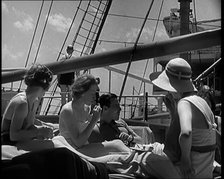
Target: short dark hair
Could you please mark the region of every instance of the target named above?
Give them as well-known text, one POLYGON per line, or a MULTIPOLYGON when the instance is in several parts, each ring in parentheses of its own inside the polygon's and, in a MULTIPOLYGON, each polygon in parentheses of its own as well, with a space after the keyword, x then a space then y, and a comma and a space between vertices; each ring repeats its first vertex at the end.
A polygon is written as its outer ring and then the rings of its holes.
POLYGON ((104 106, 110 107, 111 103, 111 102, 113 99, 117 99, 117 95, 113 93, 110 93, 106 94, 102 94, 99 99, 99 102, 102 109, 104 106))
POLYGON ((92 85, 97 85, 98 83, 98 82, 94 76, 89 74, 84 74, 80 76, 75 80, 75 81, 72 86, 72 94, 73 98, 76 97, 76 98, 80 98, 80 96, 84 93, 89 90, 92 85))
POLYGON ((52 80, 53 76, 52 72, 44 65, 39 64, 35 64, 30 67, 30 68, 27 72, 24 79, 25 83, 28 87, 35 86, 39 86, 46 90, 48 89, 52 80))

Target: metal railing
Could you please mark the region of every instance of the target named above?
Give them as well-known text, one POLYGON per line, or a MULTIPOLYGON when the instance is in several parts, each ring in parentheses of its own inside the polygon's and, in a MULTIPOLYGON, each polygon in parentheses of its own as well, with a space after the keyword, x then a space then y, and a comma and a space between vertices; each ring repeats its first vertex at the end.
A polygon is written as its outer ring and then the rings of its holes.
POLYGON ((121 100, 120 105, 122 109, 121 112, 121 116, 119 117, 126 119, 131 119, 136 117, 140 117, 145 120, 147 121, 147 116, 151 114, 161 113, 162 112, 166 112, 167 110, 165 106, 162 102, 162 97, 165 95, 149 95, 146 93, 143 95, 125 95, 121 97, 121 100))
MULTIPOLYGON (((121 101, 120 104, 121 108, 121 112, 120 117, 124 119, 128 119, 141 118, 147 121, 148 114, 149 115, 168 111, 162 101, 162 99, 163 95, 149 95, 146 93, 143 95, 125 95, 121 97, 121 101)), ((54 103, 52 105, 54 106, 54 110, 49 111, 48 114, 51 115, 58 115, 58 110, 61 106, 61 97, 60 92, 56 92, 54 96, 53 95, 52 97, 50 92, 46 92, 46 93, 41 102, 41 104, 37 112, 38 115, 44 115, 44 108, 46 107, 48 99, 53 99, 54 103)), ((7 96, 6 94, 4 98, 3 94, 5 92, 12 92, 14 95, 18 88, 13 88, 13 84, 12 82, 11 87, 2 87, 2 103, 4 100, 4 104, 8 104, 6 103, 11 99, 11 95, 7 96)))

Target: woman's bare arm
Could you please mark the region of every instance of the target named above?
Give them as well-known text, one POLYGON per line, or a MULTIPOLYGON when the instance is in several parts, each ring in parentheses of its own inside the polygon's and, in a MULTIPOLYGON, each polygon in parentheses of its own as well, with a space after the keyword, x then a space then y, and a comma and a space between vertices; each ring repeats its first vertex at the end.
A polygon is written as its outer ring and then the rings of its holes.
POLYGON ((12 116, 10 128, 10 136, 11 140, 16 141, 30 140, 35 137, 37 136, 38 132, 37 128, 34 126, 29 129, 22 129, 24 121, 28 113, 28 107, 26 102, 22 101, 18 102, 17 103, 17 107, 16 105, 14 113, 12 116))
POLYGON ((177 106, 180 123, 181 131, 179 138, 179 140, 181 151, 181 169, 186 178, 187 177, 191 176, 192 169, 190 156, 192 143, 192 112, 190 103, 187 101, 180 101, 177 106))

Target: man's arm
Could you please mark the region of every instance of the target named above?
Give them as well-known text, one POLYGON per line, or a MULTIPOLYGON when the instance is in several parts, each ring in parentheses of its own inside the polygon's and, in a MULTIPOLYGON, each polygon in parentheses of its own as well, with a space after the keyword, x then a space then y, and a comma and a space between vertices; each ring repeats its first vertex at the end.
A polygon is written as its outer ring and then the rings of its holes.
MULTIPOLYGON (((120 119, 120 120, 124 125, 127 130, 129 135, 131 135, 134 137, 132 141, 132 142, 137 143, 142 143, 142 139, 139 135, 135 133, 133 129, 132 130, 124 120, 120 119)), ((130 136, 130 140, 133 138, 130 136)))

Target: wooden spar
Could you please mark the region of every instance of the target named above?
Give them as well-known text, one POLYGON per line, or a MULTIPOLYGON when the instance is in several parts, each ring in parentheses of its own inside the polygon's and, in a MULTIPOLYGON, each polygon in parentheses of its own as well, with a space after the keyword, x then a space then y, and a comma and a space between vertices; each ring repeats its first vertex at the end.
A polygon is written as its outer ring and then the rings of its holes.
MULTIPOLYGON (((136 79, 142 81, 146 83, 152 84, 152 82, 148 79, 146 79, 142 77, 140 77, 136 75, 129 73, 128 72, 128 76, 134 79, 136 79)), ((123 71, 119 69, 109 66, 108 66, 104 67, 104 68, 110 71, 112 71, 120 74, 125 75, 125 71, 123 71)))
MULTIPOLYGON (((135 53, 133 57, 133 61, 137 61, 145 59, 174 54, 189 51, 201 49, 219 45, 221 44, 221 29, 216 29, 214 30, 210 30, 202 32, 175 37, 164 41, 160 41, 147 44, 143 45, 138 45, 136 49, 135 53)), ((128 62, 131 52, 132 54, 133 47, 128 47, 130 48, 125 48, 112 51, 104 52, 91 55, 87 56, 77 57, 73 57, 68 60, 64 61, 54 62, 45 64, 53 73, 54 75, 62 73, 72 72, 76 70, 79 70, 95 68, 118 64, 128 62)), ((6 83, 22 80, 27 70, 19 70, 12 72, 7 72, 2 74, 2 84, 6 83)))

